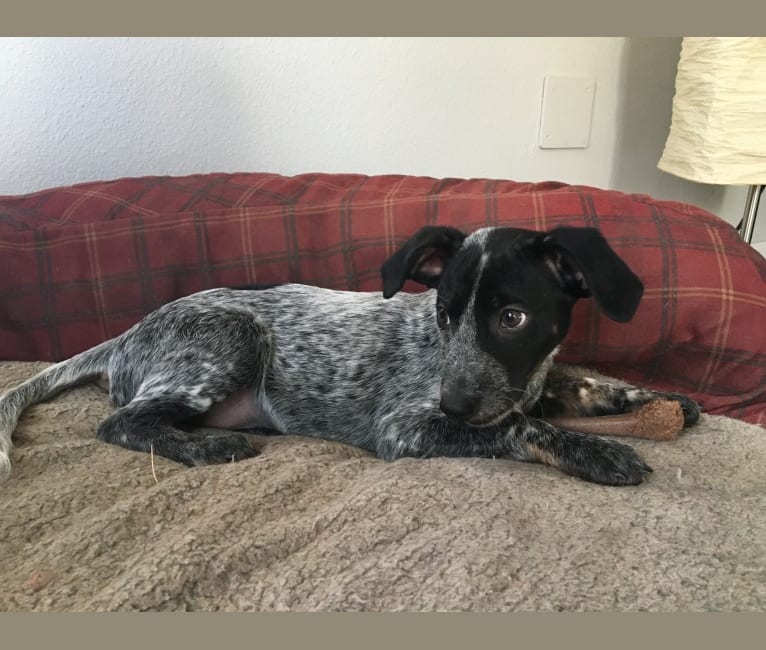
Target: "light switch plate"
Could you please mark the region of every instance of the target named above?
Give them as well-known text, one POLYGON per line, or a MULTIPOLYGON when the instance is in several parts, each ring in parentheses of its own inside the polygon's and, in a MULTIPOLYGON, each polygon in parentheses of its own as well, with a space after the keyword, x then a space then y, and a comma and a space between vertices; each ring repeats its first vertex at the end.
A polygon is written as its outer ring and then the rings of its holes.
POLYGON ((566 148, 584 148, 588 146, 590 135, 593 103, 595 92, 595 79, 583 77, 553 76, 546 76, 544 82, 538 146, 543 149, 566 148))

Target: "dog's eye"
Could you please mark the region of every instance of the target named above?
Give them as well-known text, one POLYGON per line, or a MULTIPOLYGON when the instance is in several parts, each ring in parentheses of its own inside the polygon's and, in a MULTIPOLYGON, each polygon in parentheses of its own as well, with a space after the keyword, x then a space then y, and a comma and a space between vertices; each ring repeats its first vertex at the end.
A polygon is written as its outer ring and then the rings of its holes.
POLYGON ((500 322, 500 328, 511 329, 515 329, 520 327, 527 321, 527 314, 524 312, 517 309, 504 309, 501 315, 500 322))
POLYGON ((450 324, 450 320, 449 316, 445 307, 441 305, 437 305, 436 312, 437 325, 442 329, 446 328, 450 324))

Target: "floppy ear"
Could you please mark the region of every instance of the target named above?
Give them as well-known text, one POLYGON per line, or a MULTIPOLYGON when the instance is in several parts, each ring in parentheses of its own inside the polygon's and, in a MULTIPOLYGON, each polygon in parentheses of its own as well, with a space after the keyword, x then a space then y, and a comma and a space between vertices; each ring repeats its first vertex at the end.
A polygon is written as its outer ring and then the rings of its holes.
POLYGON ((643 285, 641 281, 615 252, 597 229, 578 227, 557 227, 542 238, 544 253, 565 289, 578 297, 592 296, 601 310, 611 319, 618 322, 627 322, 632 318, 640 302, 643 292, 643 285))
POLYGON ((401 289, 407 279, 411 279, 430 288, 436 286, 447 262, 459 249, 467 235, 454 228, 443 226, 426 226, 405 242, 401 248, 382 265, 381 270, 383 281, 383 298, 390 298, 401 289))

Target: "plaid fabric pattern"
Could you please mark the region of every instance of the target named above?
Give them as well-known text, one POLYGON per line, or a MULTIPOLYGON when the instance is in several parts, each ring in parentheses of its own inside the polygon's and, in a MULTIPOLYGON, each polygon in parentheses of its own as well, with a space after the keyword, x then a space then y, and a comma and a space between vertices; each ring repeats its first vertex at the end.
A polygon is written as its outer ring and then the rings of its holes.
POLYGON ((543 230, 562 224, 597 226, 646 284, 645 297, 633 322, 617 325, 600 315, 589 300, 576 306, 571 332, 559 358, 564 362, 587 364, 614 375, 659 389, 682 391, 702 401, 707 411, 766 424, 766 261, 738 238, 734 229, 710 213, 690 205, 554 182, 529 183, 484 179, 436 179, 423 177, 310 174, 288 177, 273 174, 241 173, 132 178, 62 187, 22 196, 0 197, 0 358, 11 360, 60 360, 120 333, 162 303, 202 289, 251 283, 292 281, 353 290, 380 290, 379 265, 412 233, 425 224, 451 224, 467 231, 486 225, 508 225, 543 230))

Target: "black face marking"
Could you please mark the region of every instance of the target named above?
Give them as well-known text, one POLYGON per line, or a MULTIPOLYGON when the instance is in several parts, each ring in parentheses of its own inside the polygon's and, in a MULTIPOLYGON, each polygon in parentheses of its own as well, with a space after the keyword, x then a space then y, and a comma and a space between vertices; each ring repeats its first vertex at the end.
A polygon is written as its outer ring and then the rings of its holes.
MULTIPOLYGON (((563 289, 536 249, 537 233, 499 229, 489 233, 486 248, 486 262, 476 291, 475 304, 477 336, 480 347, 506 368, 510 387, 523 389, 542 359, 550 355, 567 333, 570 325, 570 315, 574 300, 563 289), (523 326, 503 327, 508 310, 523 314, 523 326)), ((516 322, 512 316, 510 322, 516 322)))
POLYGON ((443 330, 448 332, 457 326, 464 311, 467 307, 472 294, 480 263, 482 252, 481 247, 477 245, 469 245, 461 249, 457 255, 448 262, 438 285, 437 300, 437 322, 449 323, 449 327, 440 326, 443 330), (438 315, 443 312, 443 316, 438 315))

